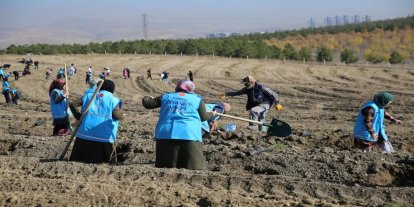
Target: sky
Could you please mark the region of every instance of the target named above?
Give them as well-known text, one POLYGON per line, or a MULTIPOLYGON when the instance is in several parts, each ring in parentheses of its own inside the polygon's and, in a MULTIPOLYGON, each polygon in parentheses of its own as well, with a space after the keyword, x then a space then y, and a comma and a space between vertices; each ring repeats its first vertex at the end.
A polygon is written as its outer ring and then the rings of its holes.
POLYGON ((313 18, 318 25, 322 25, 326 16, 358 15, 363 16, 368 15, 373 20, 386 19, 414 15, 414 0, 408 0, 270 0, 156 0, 0 0, 0 49, 13 44, 51 43, 77 43, 98 42, 110 40, 115 41, 122 39, 129 40, 144 38, 143 13, 146 17, 148 39, 192 38, 203 37, 208 33, 223 32, 238 32, 243 33, 267 31, 272 32, 276 30, 308 27, 309 18, 313 18))

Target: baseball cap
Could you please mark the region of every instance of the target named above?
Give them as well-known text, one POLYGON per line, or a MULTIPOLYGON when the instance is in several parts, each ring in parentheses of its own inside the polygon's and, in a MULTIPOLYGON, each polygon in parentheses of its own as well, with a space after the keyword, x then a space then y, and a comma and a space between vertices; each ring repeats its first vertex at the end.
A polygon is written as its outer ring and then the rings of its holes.
POLYGON ((241 83, 253 82, 257 81, 256 80, 254 76, 249 76, 251 75, 247 76, 241 80, 241 83))

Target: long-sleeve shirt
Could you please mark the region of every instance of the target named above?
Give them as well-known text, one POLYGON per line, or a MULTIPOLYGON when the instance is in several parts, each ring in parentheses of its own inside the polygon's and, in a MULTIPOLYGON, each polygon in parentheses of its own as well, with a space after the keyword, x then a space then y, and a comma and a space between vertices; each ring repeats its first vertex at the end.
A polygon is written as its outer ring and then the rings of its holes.
MULTIPOLYGON (((373 128, 373 120, 375 112, 374 108, 370 107, 368 107, 364 109, 363 108, 362 112, 361 112, 364 117, 365 125, 367 129, 370 133, 371 135, 375 134, 375 132, 373 128)), ((384 118, 390 120, 394 122, 396 122, 397 119, 389 114, 389 113, 385 111, 384 114, 384 118)))
POLYGON ((236 96, 244 94, 247 94, 248 98, 246 106, 246 110, 249 110, 254 107, 260 104, 267 102, 269 102, 269 104, 273 104, 275 105, 279 103, 278 96, 275 92, 266 86, 256 82, 254 86, 251 88, 244 87, 244 88, 238 91, 234 92, 228 92, 224 94, 227 96, 236 96))

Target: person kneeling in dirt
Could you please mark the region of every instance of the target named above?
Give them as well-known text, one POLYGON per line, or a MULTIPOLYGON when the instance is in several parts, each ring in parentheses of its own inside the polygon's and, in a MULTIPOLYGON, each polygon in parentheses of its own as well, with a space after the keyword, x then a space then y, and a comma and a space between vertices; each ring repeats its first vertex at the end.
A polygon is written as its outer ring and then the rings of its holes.
MULTIPOLYGON (((221 117, 220 115, 216 115, 210 119, 206 121, 202 122, 202 131, 203 137, 208 137, 208 136, 211 132, 216 131, 218 130, 218 126, 217 122, 221 117)), ((211 111, 213 111, 217 113, 222 113, 224 114, 230 111, 231 107, 230 104, 229 104, 225 102, 218 102, 220 103, 207 104, 205 105, 208 112, 211 111)))
POLYGON ((387 92, 378 92, 372 100, 364 104, 360 110, 356 119, 353 132, 354 136, 354 146, 364 150, 364 152, 370 152, 374 146, 378 146, 386 153, 390 153, 394 152, 393 148, 391 144, 385 131, 384 123, 384 118, 392 121, 397 124, 401 124, 402 122, 395 118, 384 110, 391 104, 394 99, 393 95, 387 92))
POLYGON ((67 111, 67 98, 68 94, 64 93, 63 89, 65 85, 66 84, 64 79, 55 79, 51 84, 49 89, 50 101, 51 114, 52 114, 54 128, 53 131, 53 136, 65 135, 69 135, 70 134, 69 125, 69 117, 67 111))
MULTIPOLYGON (((249 116, 250 119, 256 121, 265 122, 265 118, 267 113, 270 108, 274 105, 275 109, 278 111, 282 110, 282 106, 283 105, 279 104, 278 95, 272 90, 266 86, 262 84, 257 82, 253 76, 248 76, 241 80, 245 87, 238 91, 234 92, 227 92, 219 97, 223 99, 227 96, 236 96, 246 94, 248 99, 247 98, 246 110, 250 111, 249 116)), ((248 129, 255 130, 261 129, 257 125, 249 123, 248 129)))
POLYGON ((10 92, 12 104, 17 106, 18 105, 18 101, 21 97, 21 92, 19 90, 15 89, 12 89, 8 92, 10 92))
POLYGON ((213 117, 211 114, 206 112, 206 108, 201 96, 194 93, 195 84, 188 80, 182 80, 178 82, 174 93, 167 93, 155 98, 146 96, 142 100, 143 106, 148 109, 152 109, 161 107, 159 119, 155 130, 156 146, 156 158, 155 167, 164 168, 183 168, 195 170, 205 168, 205 164, 202 147, 201 123, 213 117))
POLYGON ((114 146, 117 136, 119 121, 125 118, 121 111, 122 101, 113 95, 115 88, 114 82, 110 80, 104 80, 99 92, 96 96, 89 108, 88 113, 84 116, 83 120, 78 120, 81 118, 81 114, 76 107, 81 106, 81 110, 85 111, 88 104, 91 100, 94 93, 86 91, 82 98, 76 99, 70 103, 70 106, 75 118, 81 123, 76 134, 76 138, 72 152, 70 156, 70 161, 76 161, 90 163, 104 163, 116 162, 116 155, 114 146))

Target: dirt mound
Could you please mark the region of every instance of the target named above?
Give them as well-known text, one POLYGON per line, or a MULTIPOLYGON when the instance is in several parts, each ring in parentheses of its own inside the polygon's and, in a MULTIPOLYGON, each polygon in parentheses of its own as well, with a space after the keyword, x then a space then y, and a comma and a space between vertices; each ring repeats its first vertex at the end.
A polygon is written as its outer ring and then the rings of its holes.
MULTIPOLYGON (((23 96, 19 106, 15 107, 0 103, 0 131, 3 135, 0 140, 0 205, 5 206, 213 206, 378 206, 389 204, 414 205, 414 166, 412 161, 414 149, 413 132, 414 78, 412 70, 404 67, 388 68, 310 65, 268 61, 199 57, 183 57, 148 55, 75 55, 71 56, 40 56, 32 57, 40 62, 40 70, 32 70, 32 75, 26 76, 17 81, 11 80, 12 87, 19 87, 23 96), (219 124, 233 123, 237 125, 237 132, 212 134, 210 138, 204 140, 204 151, 208 169, 203 171, 191 171, 183 169, 159 169, 154 167, 155 153, 153 133, 158 117, 158 110, 145 110, 140 103, 144 95, 156 96, 173 90, 177 81, 186 77, 188 70, 193 71, 197 92, 208 102, 218 101, 217 96, 226 91, 237 90, 242 87, 239 80, 247 75, 252 75, 278 92, 284 108, 281 112, 269 111, 268 118, 275 117, 290 123, 293 128, 293 135, 287 138, 264 137, 263 133, 248 130, 244 122, 223 118, 219 124), (65 63, 75 63, 79 72, 69 81, 71 98, 79 97, 88 86, 83 82, 89 65, 93 66, 95 75, 100 73, 104 66, 110 66, 112 73, 110 78, 116 82, 116 95, 122 99, 127 117, 120 125, 117 143, 117 165, 88 164, 56 160, 69 137, 51 137, 52 123, 49 109, 47 91, 51 81, 44 80, 45 67, 59 68, 65 63), (402 126, 386 123, 387 131, 396 151, 393 155, 385 155, 378 151, 367 154, 352 148, 352 129, 358 108, 380 90, 390 91, 397 95, 390 112, 403 122, 402 126), (153 77, 165 70, 170 73, 170 83, 145 78, 148 64, 152 67, 153 77), (127 66, 131 69, 131 79, 122 79, 122 69, 127 66)), ((226 99, 232 106, 231 115, 248 118, 245 109, 246 96, 226 99)), ((17 64, 21 56, 0 56, 0 63, 14 63, 14 70, 22 71, 23 67, 17 64)))

